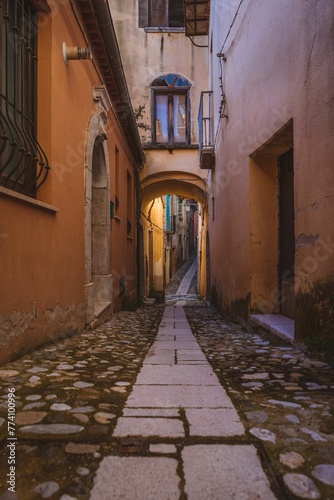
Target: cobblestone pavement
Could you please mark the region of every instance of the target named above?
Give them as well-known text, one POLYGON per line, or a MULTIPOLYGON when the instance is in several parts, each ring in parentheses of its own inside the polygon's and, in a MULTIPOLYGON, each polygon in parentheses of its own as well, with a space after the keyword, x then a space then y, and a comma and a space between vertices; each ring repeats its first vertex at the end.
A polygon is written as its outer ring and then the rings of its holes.
MULTIPOLYGON (((49 345, 0 368, 0 428, 2 443, 0 454, 0 499, 50 499, 137 500, 177 498, 225 500, 233 499, 305 498, 330 500, 334 497, 334 371, 329 365, 311 358, 282 341, 259 330, 249 329, 227 321, 203 302, 195 299, 196 281, 192 281, 185 307, 172 307, 180 298, 175 296, 183 276, 190 266, 190 261, 176 274, 167 290, 166 299, 171 306, 155 306, 117 314, 108 322, 92 331, 86 331, 72 338, 49 345), (178 404, 170 403, 172 396, 163 394, 175 373, 163 373, 171 367, 155 357, 173 349, 167 336, 171 318, 177 319, 173 325, 181 327, 173 341, 191 344, 192 360, 184 345, 179 345, 180 373, 185 389, 178 404), (15 446, 8 447, 7 413, 8 389, 16 389, 15 446), (138 483, 137 494, 132 488, 98 493, 98 486, 123 475, 138 483), (8 492, 10 467, 9 462, 15 447, 15 493, 8 492), (201 409, 191 408, 193 386, 198 396, 202 390, 201 409), (253 491, 232 489, 253 481, 253 491), (232 490, 222 490, 221 477, 227 477, 232 490), (154 393, 153 384, 160 385, 159 376, 164 384, 154 393), (189 322, 197 343, 185 326, 189 322), (156 372, 154 360, 158 360, 162 369, 156 372), (213 381, 214 374, 218 376, 221 385, 213 381), (203 349, 204 357, 194 343, 203 349), (272 489, 267 490, 267 477, 272 489), (152 492, 146 487, 153 484, 152 492)), ((111 486, 120 485, 118 478, 111 486)), ((175 358, 167 363, 175 365, 175 358)))
POLYGON ((154 338, 164 309, 157 307, 146 307, 133 312, 120 312, 108 322, 92 331, 86 331, 72 338, 49 345, 0 368, 0 388, 1 392, 0 415, 0 428, 2 443, 0 455, 0 499, 34 499, 47 498, 67 500, 71 498, 85 499, 89 498, 96 469, 103 456, 117 452, 117 444, 111 437, 116 422, 146 354, 154 338), (11 387, 15 389, 16 399, 16 409, 15 432, 17 439, 15 452, 16 456, 16 493, 6 492, 9 469, 8 461, 10 450, 7 446, 7 407, 8 391, 11 387))

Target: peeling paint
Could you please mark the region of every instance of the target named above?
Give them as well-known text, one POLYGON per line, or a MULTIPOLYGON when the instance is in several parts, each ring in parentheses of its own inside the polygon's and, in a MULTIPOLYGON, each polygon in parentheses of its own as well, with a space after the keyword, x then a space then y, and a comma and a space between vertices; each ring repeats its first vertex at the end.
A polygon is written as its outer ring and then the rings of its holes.
POLYGON ((296 249, 297 249, 306 245, 315 245, 315 244, 319 239, 319 234, 315 235, 309 234, 311 235, 307 235, 303 233, 301 233, 296 239, 296 246, 295 244, 296 249))
POLYGON ((84 327, 84 314, 80 314, 80 307, 73 303, 69 307, 65 308, 57 303, 54 308, 49 308, 42 312, 38 311, 34 302, 31 311, 22 311, 16 310, 10 314, 0 316, 0 365, 17 358, 38 347, 45 343, 62 338, 67 338, 75 333, 84 327))
POLYGON ((34 304, 31 312, 23 312, 16 310, 11 314, 6 316, 0 315, 0 347, 6 346, 15 338, 20 336, 24 334, 26 330, 30 328, 36 319, 36 309, 34 304))

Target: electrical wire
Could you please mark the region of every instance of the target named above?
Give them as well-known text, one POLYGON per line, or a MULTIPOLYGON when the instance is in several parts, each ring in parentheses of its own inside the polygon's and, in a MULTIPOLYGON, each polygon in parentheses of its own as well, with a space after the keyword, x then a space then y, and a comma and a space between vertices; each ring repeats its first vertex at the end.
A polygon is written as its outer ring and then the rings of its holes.
POLYGON ((188 37, 194 46, 201 48, 207 48, 210 46, 208 45, 199 45, 194 42, 191 36, 188 37))
POLYGON ((150 224, 156 227, 164 233, 167 234, 167 231, 166 231, 162 228, 156 224, 151 221, 149 217, 146 216, 144 212, 141 211, 141 213, 144 217, 145 219, 149 221, 150 224))
POLYGON ((240 1, 239 5, 237 9, 234 17, 224 41, 222 47, 220 51, 220 53, 222 53, 225 46, 225 44, 229 36, 233 26, 235 22, 239 12, 241 6, 244 0, 240 0, 240 1))

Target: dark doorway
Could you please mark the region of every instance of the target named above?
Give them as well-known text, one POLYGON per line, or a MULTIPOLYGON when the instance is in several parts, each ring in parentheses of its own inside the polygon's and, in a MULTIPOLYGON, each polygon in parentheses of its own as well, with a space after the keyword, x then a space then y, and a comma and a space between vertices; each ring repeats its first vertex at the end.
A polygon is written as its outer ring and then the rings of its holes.
POLYGON ((281 314, 294 319, 294 274, 295 252, 294 212, 294 183, 293 160, 293 147, 286 152, 278 157, 279 196, 279 281, 281 301, 281 314))

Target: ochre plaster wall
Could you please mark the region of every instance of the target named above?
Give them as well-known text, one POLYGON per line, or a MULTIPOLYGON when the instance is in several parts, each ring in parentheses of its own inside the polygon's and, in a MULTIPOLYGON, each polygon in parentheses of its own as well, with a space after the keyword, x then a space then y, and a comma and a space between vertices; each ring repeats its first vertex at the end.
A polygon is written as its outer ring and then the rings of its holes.
POLYGON ((256 213, 259 205, 273 206, 272 197, 277 195, 273 186, 273 173, 268 165, 268 180, 251 156, 286 124, 293 119, 296 267, 296 306, 295 317, 297 338, 304 338, 316 334, 332 321, 334 281, 333 221, 334 209, 334 175, 333 166, 334 148, 333 77, 334 33, 333 26, 334 4, 325 0, 314 2, 292 2, 288 0, 269 0, 243 3, 222 49, 223 43, 236 11, 235 3, 215 0, 211 2, 211 21, 210 28, 213 43, 209 71, 215 98, 216 167, 209 179, 210 195, 215 198, 215 221, 210 217, 211 265, 211 282, 218 306, 236 316, 247 316, 251 308, 258 306, 261 291, 264 300, 270 300, 270 290, 275 292, 274 265, 275 241, 266 242, 267 235, 264 229, 269 219, 275 224, 275 213, 256 213), (222 62, 222 79, 226 100, 225 113, 229 117, 219 119, 218 112, 220 101, 220 65, 216 54, 222 51, 227 59, 222 62), (268 262, 257 262, 252 248, 256 245, 268 245, 268 262), (271 199, 269 204, 262 203, 265 198, 271 199), (267 286, 263 286, 263 280, 268 280, 267 286), (255 218, 250 220, 250 212, 255 218))

